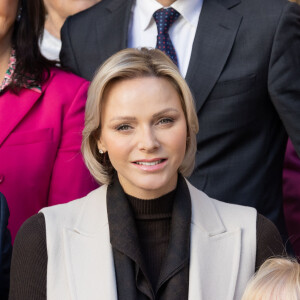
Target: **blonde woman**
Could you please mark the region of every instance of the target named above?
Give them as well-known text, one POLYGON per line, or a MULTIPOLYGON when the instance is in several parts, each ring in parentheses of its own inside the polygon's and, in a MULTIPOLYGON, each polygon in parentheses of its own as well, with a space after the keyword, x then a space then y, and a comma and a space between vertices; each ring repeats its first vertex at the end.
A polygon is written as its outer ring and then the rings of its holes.
POLYGON ((171 60, 159 50, 127 49, 111 57, 97 72, 89 90, 86 110, 82 149, 86 164, 94 178, 105 185, 86 196, 69 204, 42 210, 39 214, 28 220, 19 233, 15 244, 12 262, 12 276, 11 299, 30 299, 34 293, 36 299, 133 300, 156 299, 163 300, 240 299, 247 283, 257 266, 273 253, 281 253, 282 247, 279 234, 275 227, 252 208, 224 203, 213 199, 194 187, 185 178, 193 171, 198 127, 198 122, 191 93, 186 83, 171 60))
POLYGON ((273 258, 267 260, 260 268, 258 272, 255 275, 248 284, 244 294, 242 300, 300 300, 300 266, 295 259, 279 258, 273 258))

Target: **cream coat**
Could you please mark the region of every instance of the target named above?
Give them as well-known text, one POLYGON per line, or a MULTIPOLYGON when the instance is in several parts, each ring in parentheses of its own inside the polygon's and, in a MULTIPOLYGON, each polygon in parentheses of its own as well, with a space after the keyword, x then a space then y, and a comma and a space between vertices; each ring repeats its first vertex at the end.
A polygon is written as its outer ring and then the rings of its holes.
MULTIPOLYGON (((41 210, 45 217, 48 259, 47 274, 47 300, 68 300, 117 300, 117 292, 112 249, 110 244, 109 229, 106 204, 106 196, 107 186, 102 186, 89 194, 85 197, 69 203, 46 208, 41 210)), ((256 256, 256 222, 257 214, 255 209, 225 203, 212 199, 188 183, 192 204, 191 241, 189 287, 189 300, 240 300, 247 282, 254 272, 256 256)))

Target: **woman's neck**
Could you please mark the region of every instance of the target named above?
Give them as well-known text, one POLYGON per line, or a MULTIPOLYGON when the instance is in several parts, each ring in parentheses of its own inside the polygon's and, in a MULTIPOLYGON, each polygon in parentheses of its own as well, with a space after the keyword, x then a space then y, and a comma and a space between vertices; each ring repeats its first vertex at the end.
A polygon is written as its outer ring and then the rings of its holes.
POLYGON ((45 29, 52 35, 58 39, 60 39, 60 31, 64 21, 59 15, 53 13, 48 13, 45 23, 45 29))
POLYGON ((0 42, 0 84, 1 84, 3 80, 8 67, 9 61, 11 54, 12 47, 11 46, 11 35, 7 35, 7 36, 3 38, 0 42))

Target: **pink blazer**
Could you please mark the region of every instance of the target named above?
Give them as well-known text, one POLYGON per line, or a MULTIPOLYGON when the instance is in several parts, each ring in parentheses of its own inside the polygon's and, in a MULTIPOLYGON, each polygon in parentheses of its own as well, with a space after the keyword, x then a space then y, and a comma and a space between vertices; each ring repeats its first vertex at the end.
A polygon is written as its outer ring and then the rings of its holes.
POLYGON ((80 151, 82 130, 84 125, 84 110, 89 82, 72 74, 56 69, 52 69, 50 78, 42 87, 42 93, 23 88, 18 96, 9 91, 0 96, 0 190, 6 197, 10 211, 9 227, 13 241, 19 228, 25 220, 46 206, 63 203, 85 195, 97 186, 85 166, 80 151))
POLYGON ((285 157, 283 175, 283 183, 284 209, 285 217, 287 228, 290 238, 290 240, 296 255, 300 258, 300 160, 290 140, 289 139, 287 146, 285 157))

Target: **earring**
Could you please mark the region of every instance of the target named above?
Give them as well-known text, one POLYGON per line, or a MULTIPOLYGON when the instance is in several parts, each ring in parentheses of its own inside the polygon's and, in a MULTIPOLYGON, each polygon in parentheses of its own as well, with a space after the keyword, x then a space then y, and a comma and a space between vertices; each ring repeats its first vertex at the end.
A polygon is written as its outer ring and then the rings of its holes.
POLYGON ((18 12, 18 16, 17 14, 16 20, 18 23, 21 19, 22 13, 22 6, 20 6, 18 12))
POLYGON ((100 154, 104 154, 104 151, 101 149, 99 149, 99 152, 100 154))

